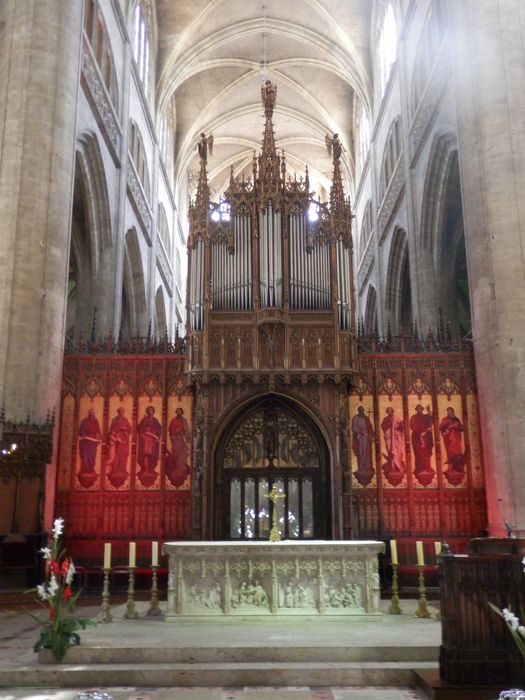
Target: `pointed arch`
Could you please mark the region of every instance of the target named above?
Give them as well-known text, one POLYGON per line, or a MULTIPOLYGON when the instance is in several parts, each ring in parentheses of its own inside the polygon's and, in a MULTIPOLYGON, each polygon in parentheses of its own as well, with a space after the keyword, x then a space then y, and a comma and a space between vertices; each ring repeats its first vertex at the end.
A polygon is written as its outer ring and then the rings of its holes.
POLYGON ((147 324, 145 280, 138 235, 135 229, 131 229, 126 233, 125 240, 121 323, 121 335, 125 337, 140 334, 145 334, 147 330, 147 324))
POLYGON ((155 295, 155 335, 158 340, 166 336, 167 329, 167 319, 165 298, 162 286, 159 286, 155 295))
POLYGON ((93 307, 97 305, 95 290, 97 289, 97 278, 103 253, 110 247, 112 238, 111 225, 111 218, 105 172, 97 137, 91 133, 85 133, 77 140, 73 197, 73 202, 71 215, 67 313, 66 324, 66 335, 73 341, 82 333, 85 337, 90 333, 93 314, 93 307))
POLYGON ((437 137, 433 144, 426 176, 422 203, 421 250, 422 256, 427 256, 427 268, 433 270, 435 283, 436 307, 442 309, 445 320, 450 322, 453 330, 465 336, 471 329, 470 306, 467 255, 464 232, 462 198, 457 140, 453 134, 444 134, 437 137))
POLYGON ((306 502, 306 493, 298 482, 304 479, 309 486, 311 503, 309 508, 311 523, 305 528, 306 522, 301 515, 296 521, 302 525, 300 533, 288 533, 289 538, 309 539, 313 537, 325 537, 330 534, 332 523, 329 515, 333 510, 330 500, 332 472, 330 454, 330 444, 323 421, 301 401, 283 394, 271 393, 238 402, 228 408, 228 415, 217 416, 218 427, 212 451, 215 476, 215 518, 215 535, 233 539, 267 539, 268 533, 256 528, 253 535, 246 534, 244 525, 238 528, 232 510, 233 496, 236 484, 243 482, 245 478, 258 480, 257 490, 267 495, 276 477, 283 479, 278 488, 289 494, 293 488, 298 488, 306 502), (279 466, 279 475, 270 465, 279 466))
POLYGON ((160 239, 168 259, 171 263, 172 240, 167 217, 165 209, 162 203, 159 202, 158 207, 157 226, 160 239))
POLYGON ((400 120, 399 114, 392 123, 386 139, 379 179, 379 202, 382 202, 385 196, 393 177, 402 149, 401 143, 400 120))
POLYGON ((377 316, 377 295, 375 287, 370 284, 367 294, 364 319, 364 325, 365 335, 369 336, 375 333, 378 325, 377 316))
POLYGON ((407 235, 403 229, 395 228, 393 236, 388 264, 385 303, 391 330, 396 333, 401 331, 410 332, 412 328, 412 307, 410 273, 410 266, 407 235))
POLYGON ((90 236, 90 247, 93 273, 95 276, 98 271, 101 255, 112 245, 112 236, 111 215, 105 169, 97 136, 87 131, 77 139, 75 185, 79 177, 79 185, 82 189, 85 210, 90 236))
POLYGON ((432 145, 424 185, 422 205, 421 228, 421 243, 423 248, 430 252, 436 269, 437 257, 440 246, 440 239, 443 226, 443 211, 444 193, 450 168, 451 160, 457 153, 458 148, 455 134, 446 133, 436 136, 432 145))

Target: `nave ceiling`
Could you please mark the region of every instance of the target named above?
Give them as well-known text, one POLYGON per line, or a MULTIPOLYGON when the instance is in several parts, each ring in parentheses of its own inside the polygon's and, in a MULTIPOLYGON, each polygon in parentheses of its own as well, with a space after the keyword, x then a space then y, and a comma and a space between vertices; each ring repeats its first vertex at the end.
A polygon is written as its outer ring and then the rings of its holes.
POLYGON ((370 29, 374 0, 156 0, 159 51, 157 65, 157 104, 161 111, 172 101, 175 117, 175 180, 179 202, 183 210, 191 189, 190 173, 198 174, 197 142, 200 132, 214 135, 214 152, 207 162, 212 195, 216 200, 228 184, 231 165, 235 175, 250 175, 253 152, 259 150, 265 125, 259 90, 265 79, 270 78, 278 87, 274 124, 277 148, 285 151, 289 175, 301 176, 308 164, 312 189, 327 198, 333 168, 325 146, 325 134, 338 133, 344 148, 343 174, 348 195, 353 186, 353 150, 351 126, 356 94, 370 110, 371 95, 370 29))

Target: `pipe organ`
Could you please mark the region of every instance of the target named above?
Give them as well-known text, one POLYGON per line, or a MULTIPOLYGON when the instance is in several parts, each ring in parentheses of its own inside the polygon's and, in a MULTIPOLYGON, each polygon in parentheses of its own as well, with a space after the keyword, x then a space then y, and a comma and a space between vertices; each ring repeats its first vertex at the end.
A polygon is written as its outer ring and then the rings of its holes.
POLYGON ((340 167, 341 147, 336 136, 329 140, 333 162, 333 180, 328 204, 318 201, 310 191, 308 170, 302 178, 286 177, 285 155, 277 152, 272 121, 275 93, 270 98, 263 98, 266 118, 262 149, 258 157, 254 155, 251 177, 234 178, 232 169, 229 186, 220 202, 211 202, 207 180, 207 149, 203 149, 196 200, 190 204, 188 327, 192 336, 190 365, 196 371, 225 369, 227 353, 216 350, 225 343, 223 331, 221 343, 212 348, 210 344, 210 331, 235 323, 249 332, 251 349, 247 362, 239 361, 236 352, 232 370, 256 371, 270 361, 267 349, 259 346, 267 343, 270 335, 273 351, 277 342, 281 350, 273 354, 272 369, 291 369, 297 361, 302 369, 307 368, 312 352, 305 352, 302 359, 292 352, 293 338, 300 334, 302 345, 322 342, 329 334, 333 339, 329 362, 325 351, 321 363, 316 359, 315 369, 352 370, 355 364, 350 203, 344 197, 340 167), (315 326, 314 338, 305 328, 315 326))
POLYGON ((357 371, 354 319, 351 210, 343 189, 340 163, 342 148, 336 135, 326 139, 334 169, 329 202, 321 202, 310 190, 308 170, 300 177, 287 175, 285 154, 276 150, 273 115, 277 90, 269 80, 262 89, 265 122, 262 149, 253 158, 251 169, 235 178, 232 169, 229 184, 219 202, 211 202, 207 178, 207 158, 214 139, 203 134, 199 143, 200 169, 196 198, 189 206, 189 249, 187 376, 195 394, 195 425, 200 425, 199 441, 194 448, 194 531, 203 537, 248 537, 251 526, 239 531, 230 510, 234 501, 239 514, 265 510, 250 500, 258 483, 266 485, 258 497, 260 501, 272 483, 286 491, 286 508, 293 510, 294 498, 309 486, 320 502, 314 507, 314 523, 326 516, 334 520, 311 528, 306 500, 295 515, 302 524, 301 536, 350 536, 351 495, 346 480, 348 407, 347 390, 357 371), (281 435, 281 428, 262 436, 257 445, 257 474, 246 467, 254 461, 254 446, 241 449, 234 468, 229 468, 224 453, 232 431, 245 429, 239 423, 254 410, 256 416, 287 415, 288 435, 281 435), (314 435, 319 428, 331 443, 325 447, 319 433, 317 440, 319 461, 307 475, 301 458, 303 443, 293 424, 314 435), (281 470, 279 478, 271 476, 277 464, 281 470))

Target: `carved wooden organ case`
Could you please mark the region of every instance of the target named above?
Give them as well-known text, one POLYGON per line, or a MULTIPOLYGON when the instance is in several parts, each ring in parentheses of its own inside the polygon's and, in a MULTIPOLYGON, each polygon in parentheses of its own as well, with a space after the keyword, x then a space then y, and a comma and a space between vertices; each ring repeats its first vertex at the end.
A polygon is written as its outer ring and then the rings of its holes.
MULTIPOLYGON (((200 148, 200 172, 196 198, 189 206, 188 353, 188 378, 195 390, 195 425, 198 432, 194 440, 193 521, 195 537, 235 537, 228 513, 230 498, 228 468, 235 425, 242 431, 242 417, 251 415, 261 431, 260 447, 250 448, 250 455, 260 450, 259 468, 270 472, 270 481, 257 481, 259 493, 272 483, 272 469, 292 464, 284 446, 292 437, 279 433, 279 426, 296 425, 298 433, 305 429, 319 448, 320 475, 313 489, 324 493, 317 507, 327 516, 314 535, 340 537, 350 534, 344 507, 343 465, 347 464, 348 383, 356 368, 350 202, 344 196, 340 166, 341 148, 336 136, 333 141, 333 179, 328 203, 320 202, 310 191, 308 170, 303 178, 287 178, 284 152, 277 153, 272 119, 277 89, 268 81, 262 91, 265 121, 262 149, 253 159, 252 176, 235 178, 232 171, 229 185, 219 203, 211 202, 206 170, 207 150, 200 148)), ((255 534, 242 524, 242 537, 265 538, 262 530, 255 534)), ((250 465, 237 456, 239 470, 250 465)), ((312 535, 305 525, 300 537, 312 535)), ((294 466, 302 466, 299 457, 294 466)))

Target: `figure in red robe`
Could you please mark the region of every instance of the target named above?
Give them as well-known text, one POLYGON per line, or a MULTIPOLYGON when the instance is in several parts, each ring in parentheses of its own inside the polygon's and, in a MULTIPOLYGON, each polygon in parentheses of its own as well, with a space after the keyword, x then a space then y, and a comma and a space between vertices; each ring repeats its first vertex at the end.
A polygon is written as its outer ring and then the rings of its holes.
POLYGON ((462 444, 462 434, 464 429, 459 418, 455 416, 455 412, 453 407, 447 407, 447 416, 442 419, 439 428, 442 434, 447 456, 446 462, 449 466, 444 475, 450 483, 456 485, 462 481, 464 476, 465 456, 462 444))
POLYGON ((189 450, 191 442, 191 433, 188 423, 184 417, 184 411, 181 407, 177 407, 175 416, 171 421, 169 425, 168 431, 171 443, 171 453, 166 456, 166 473, 172 484, 177 487, 182 485, 186 479, 190 471, 189 462, 189 450))
POLYGON ((147 487, 152 485, 155 481, 157 477, 156 467, 158 462, 160 449, 160 442, 162 430, 161 425, 154 415, 155 411, 154 406, 148 406, 145 411, 145 415, 139 423, 137 427, 138 441, 138 453, 137 460, 141 469, 137 475, 142 484, 147 487))
POLYGON ((129 452, 129 443, 132 429, 128 419, 124 416, 125 410, 122 406, 117 409, 117 415, 112 420, 109 432, 109 453, 106 465, 109 469, 108 474, 108 479, 115 488, 118 488, 124 484, 128 476, 127 467, 129 452))
POLYGON ((402 419, 395 415, 394 409, 390 406, 386 408, 386 414, 381 423, 381 427, 384 437, 387 453, 383 455, 387 461, 381 465, 386 478, 393 485, 399 485, 403 479, 405 468, 404 453, 405 455, 404 432, 404 424, 402 419))
POLYGON ((101 432, 99 422, 95 415, 94 409, 90 408, 86 417, 80 422, 78 436, 78 443, 80 459, 80 470, 76 476, 83 487, 88 488, 94 484, 98 477, 95 470, 98 447, 102 440, 101 432))
POLYGON ((368 417, 366 416, 364 407, 360 405, 357 410, 357 414, 353 416, 351 425, 352 435, 352 448, 357 460, 357 469, 354 474, 359 483, 363 486, 367 486, 371 481, 375 472, 372 462, 372 445, 374 437, 374 431, 371 423, 368 417))
POLYGON ((433 451, 433 419, 428 406, 426 415, 422 405, 418 404, 415 408, 415 414, 410 418, 411 440, 413 449, 415 465, 414 474, 416 478, 423 486, 427 486, 432 482, 435 473, 431 465, 431 459, 433 451))

